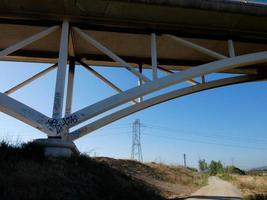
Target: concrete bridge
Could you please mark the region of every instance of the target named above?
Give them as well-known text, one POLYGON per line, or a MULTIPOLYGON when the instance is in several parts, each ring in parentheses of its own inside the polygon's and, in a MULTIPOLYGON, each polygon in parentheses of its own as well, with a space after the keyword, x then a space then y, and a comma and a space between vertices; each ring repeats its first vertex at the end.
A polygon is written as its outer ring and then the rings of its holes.
POLYGON ((213 88, 242 83, 267 80, 267 6, 236 1, 218 0, 107 0, 98 1, 88 0, 62 0, 54 1, 50 0, 32 1, 0 0, 0 61, 21 61, 43 63, 52 63, 50 67, 6 91, 0 92, 0 111, 17 119, 45 133, 50 139, 41 141, 51 147, 52 151, 59 151, 59 147, 75 149, 72 141, 115 121, 136 112, 175 98, 213 88), (55 84, 53 116, 47 116, 12 98, 9 95, 49 72, 57 69, 57 76, 55 84), (117 94, 72 113, 73 82, 75 77, 75 67, 83 67, 117 92, 117 94), (94 66, 126 68, 135 78, 140 83, 125 91, 94 70, 94 66), (169 92, 150 98, 142 98, 146 95, 183 82, 188 82, 188 87, 169 92), (86 121, 126 103, 132 103, 127 107, 116 111, 73 131, 69 130, 86 121), (225 73, 232 74, 231 78, 222 78, 212 81, 205 80, 205 76, 213 73, 225 73), (151 70, 151 76, 147 76, 142 73, 143 68, 151 70), (166 76, 159 78, 158 71, 165 72, 166 76), (67 93, 64 95, 64 89, 67 84, 67 93), (67 107, 62 107, 65 100, 67 107))

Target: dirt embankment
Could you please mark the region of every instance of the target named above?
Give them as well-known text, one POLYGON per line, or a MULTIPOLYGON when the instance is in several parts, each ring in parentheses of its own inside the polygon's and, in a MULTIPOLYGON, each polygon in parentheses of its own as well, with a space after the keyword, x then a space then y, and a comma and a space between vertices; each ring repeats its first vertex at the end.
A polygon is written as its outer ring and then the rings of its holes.
POLYGON ((179 166, 171 166, 163 164, 157 163, 142 163, 135 161, 129 160, 115 159, 109 158, 102 157, 98 158, 95 158, 99 161, 107 164, 113 168, 120 170, 126 174, 131 176, 135 179, 140 180, 150 186, 156 189, 159 194, 166 198, 177 198, 186 197, 207 183, 207 176, 199 173, 193 169, 183 167, 179 166))
POLYGON ((266 200, 267 198, 267 176, 251 175, 231 175, 231 177, 230 181, 239 188, 240 188, 244 196, 248 197, 249 196, 265 196, 266 200))
POLYGON ((77 200, 75 199, 84 200, 132 200, 163 200, 164 198, 157 194, 154 188, 148 186, 142 182, 132 178, 124 173, 96 160, 86 156, 76 156, 69 158, 48 158, 44 156, 43 149, 33 144, 29 144, 21 146, 12 146, 5 143, 0 143, 0 200, 7 200, 77 200))
POLYGON ((69 158, 48 158, 44 156, 43 148, 33 143, 26 144, 21 146, 13 146, 2 142, 0 145, 0 200, 19 200, 24 199, 31 200, 57 200, 61 199, 68 200, 78 199, 93 200, 119 200, 117 199, 126 200, 166 200, 166 198, 173 198, 186 196, 200 187, 204 182, 199 181, 202 177, 195 171, 186 168, 153 163, 149 163, 145 164, 129 160, 119 160, 108 158, 91 158, 87 156, 79 155, 69 158))

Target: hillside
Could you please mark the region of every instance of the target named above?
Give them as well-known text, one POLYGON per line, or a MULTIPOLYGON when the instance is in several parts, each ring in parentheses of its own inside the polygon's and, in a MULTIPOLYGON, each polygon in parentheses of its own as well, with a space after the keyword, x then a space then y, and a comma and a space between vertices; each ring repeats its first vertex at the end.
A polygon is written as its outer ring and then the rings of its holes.
POLYGON ((198 184, 194 182, 198 177, 197 173, 192 170, 166 166, 153 163, 143 164, 134 161, 124 160, 118 160, 106 158, 99 158, 95 159, 82 155, 69 158, 48 158, 44 156, 42 147, 32 143, 20 146, 14 146, 4 143, 0 143, 0 200, 40 199, 59 200, 57 199, 72 200, 70 199, 111 200, 115 199, 140 200, 144 199, 149 200, 162 200, 167 196, 183 196, 198 188, 198 184))
POLYGON ((263 175, 267 175, 267 166, 263 166, 263 167, 254 168, 248 171, 249 174, 260 175, 260 174, 263 175))
POLYGON ((199 188, 207 183, 207 176, 199 173, 195 170, 190 168, 186 168, 181 166, 171 166, 160 163, 141 163, 136 161, 128 160, 116 159, 101 157, 95 159, 99 161, 107 164, 113 168, 123 172, 128 175, 132 176, 132 177, 156 188, 159 193, 166 198, 182 197, 186 197, 199 188))
POLYGON ((262 199, 267 199, 267 176, 255 175, 238 175, 234 174, 233 176, 232 174, 228 180, 230 181, 240 189, 245 197, 248 199, 256 200, 257 199, 261 200, 262 199))
POLYGON ((267 166, 263 166, 263 167, 254 168, 248 171, 267 171, 267 166))

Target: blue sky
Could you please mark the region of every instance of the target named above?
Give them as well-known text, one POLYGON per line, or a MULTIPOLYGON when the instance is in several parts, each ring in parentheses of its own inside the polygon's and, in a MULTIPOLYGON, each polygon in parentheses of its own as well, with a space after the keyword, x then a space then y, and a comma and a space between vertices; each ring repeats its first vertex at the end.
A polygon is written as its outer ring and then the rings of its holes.
MULTIPOLYGON (((153 161, 177 164, 182 164, 182 155, 186 152, 189 165, 196 167, 198 158, 203 158, 207 160, 221 160, 225 165, 233 163, 242 168, 249 168, 267 165, 267 138, 266 134, 267 126, 267 111, 266 107, 267 97, 267 82, 259 82, 231 86, 207 91, 176 99, 150 108, 113 123, 76 141, 78 148, 83 152, 91 153, 91 155, 116 157, 117 158, 129 158, 131 151, 131 125, 135 119, 140 118, 142 125, 142 140, 143 156, 146 161, 153 161)), ((53 115, 52 110, 56 71, 53 71, 11 95, 11 96, 49 116, 53 115)), ((77 66, 74 90, 74 111, 84 107, 99 100, 115 94, 112 90, 81 67, 77 66)), ((8 62, 0 62, 1 73, 0 78, 0 91, 3 92, 13 86, 45 68, 47 64, 12 63, 8 62)), ((0 112, 0 137, 13 141, 26 141, 38 138, 45 137, 45 135, 23 123, 0 112)), ((125 69, 113 69, 97 67, 95 69, 125 90, 136 84, 136 78, 125 69)), ((212 79, 219 76, 211 76, 208 78, 212 79)))
MULTIPOLYGON (((267 0, 248 0, 246 1, 250 2, 263 3, 267 3, 267 0)), ((245 1, 243 0, 238 0, 241 1, 245 1)))
POLYGON ((267 3, 267 0, 249 0, 252 2, 260 2, 267 3))

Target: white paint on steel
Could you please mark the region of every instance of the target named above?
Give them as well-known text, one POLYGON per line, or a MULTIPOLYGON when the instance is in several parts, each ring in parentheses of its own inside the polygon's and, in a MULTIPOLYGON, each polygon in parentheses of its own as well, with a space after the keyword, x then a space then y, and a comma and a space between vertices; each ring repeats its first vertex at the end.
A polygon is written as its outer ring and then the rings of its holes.
POLYGON ((229 56, 231 57, 235 57, 235 51, 233 42, 230 38, 228 41, 228 48, 229 56))
POLYGON ((55 95, 54 99, 53 116, 54 119, 59 119, 62 117, 63 105, 64 92, 65 86, 66 70, 68 51, 68 41, 69 23, 66 21, 64 21, 62 25, 61 37, 60 42, 59 57, 57 75, 56 82, 55 95))
POLYGON ((1 51, 0 52, 0 57, 3 57, 8 55, 28 45, 44 37, 53 32, 59 28, 59 26, 54 26, 47 29, 29 37, 9 47, 1 51))
POLYGON ((74 60, 70 60, 69 65, 68 81, 67 86, 66 104, 65 111, 65 116, 67 116, 71 114, 72 110, 73 91, 74 82, 75 70, 75 62, 74 60))
MULTIPOLYGON (((174 72, 169 70, 162 67, 158 67, 158 69, 166 73, 170 74, 174 74, 174 72)), ((189 83, 193 85, 201 84, 199 82, 192 79, 185 81, 189 83)))
POLYGON ((70 128, 89 119, 107 111, 130 101, 139 97, 170 86, 190 79, 208 74, 226 70, 247 65, 255 64, 265 62, 267 61, 267 51, 262 52, 254 53, 221 60, 205 64, 179 72, 172 74, 162 78, 156 80, 152 82, 148 82, 142 85, 128 90, 122 93, 118 94, 96 103, 86 107, 72 114, 71 117, 75 117, 77 120, 69 125, 70 128))
POLYGON ((82 64, 83 67, 98 78, 109 86, 117 92, 121 93, 122 92, 124 91, 122 90, 118 87, 103 76, 87 65, 84 64, 86 63, 82 64))
POLYGON ((109 49, 100 43, 92 37, 85 33, 83 31, 76 27, 73 27, 74 30, 82 37, 88 42, 104 53, 108 56, 115 61, 119 63, 132 73, 143 80, 144 81, 150 81, 148 78, 140 73, 129 64, 122 59, 114 53, 109 49))
MULTIPOLYGON (((144 96, 141 96, 137 99, 138 103, 139 103, 143 101, 144 100, 144 96)), ((145 82, 141 81, 143 80, 139 78, 137 85, 140 86, 145 82)), ((142 73, 143 72, 143 68, 142 64, 140 65, 139 66, 139 72, 142 73)))
POLYGON ((240 76, 236 77, 226 78, 204 83, 206 84, 200 84, 177 90, 151 98, 142 102, 142 103, 131 106, 120 110, 108 115, 93 122, 74 131, 70 133, 70 139, 75 140, 102 127, 122 118, 129 115, 149 107, 165 102, 172 99, 198 92, 218 87, 246 82, 260 80, 264 79, 256 76, 246 75, 244 76, 240 76))
MULTIPOLYGON (((65 139, 69 137, 76 139, 89 132, 91 132, 103 126, 123 117, 156 104, 166 101, 173 98, 216 87, 237 83, 256 80, 261 78, 256 76, 248 76, 236 77, 207 82, 205 80, 205 75, 248 65, 261 63, 267 61, 267 51, 255 53, 239 56, 235 56, 235 52, 232 40, 228 40, 228 47, 230 58, 201 46, 172 35, 166 35, 179 43, 206 54, 221 60, 208 63, 179 72, 175 73, 170 71, 170 75, 160 78, 157 77, 157 67, 157 59, 156 36, 153 32, 151 35, 151 57, 153 77, 153 81, 151 81, 144 75, 107 48, 86 33, 75 27, 73 29, 88 42, 90 43, 137 76, 140 82, 139 86, 123 91, 107 79, 85 64, 84 67, 119 93, 113 96, 91 105, 71 114, 71 109, 73 92, 74 70, 73 62, 70 67, 67 91, 67 97, 65 113, 65 117, 62 119, 63 104, 65 85, 68 50, 70 51, 70 56, 74 56, 74 45, 69 43, 69 23, 65 20, 62 25, 57 75, 55 93, 53 112, 53 119, 52 119, 0 92, 0 111, 5 113, 21 121, 46 133, 50 136, 56 136, 61 135, 65 139), (140 103, 134 105, 115 112, 73 132, 67 137, 69 129, 85 121, 130 101, 135 101, 136 97, 140 99, 140 103), (189 81, 195 85, 190 87, 163 94, 144 101, 141 98, 145 95, 184 81, 189 81), (192 79, 197 77, 202 77, 202 85, 192 79)), ((0 57, 7 55, 43 37, 56 30, 59 26, 54 26, 30 37, 0 52, 0 57)), ((47 73, 57 66, 53 65, 16 86, 5 92, 6 94, 10 94, 15 91, 47 73)))
POLYGON ((55 64, 50 67, 40 72, 28 79, 19 84, 4 92, 4 94, 9 95, 14 92, 30 83, 39 78, 43 76, 49 72, 53 70, 57 67, 57 64, 55 64))
MULTIPOLYGON (((83 67, 94 75, 110 87, 114 90, 119 93, 123 92, 123 90, 122 90, 110 81, 100 74, 93 69, 85 63, 83 62, 79 62, 83 67)), ((135 100, 132 101, 134 104, 137 103, 135 100)))
POLYGON ((2 93, 0 93, 0 111, 21 121, 45 133, 49 134, 54 132, 54 130, 53 129, 49 127, 48 123, 50 119, 50 118, 24 104, 23 104, 12 98, 2 93))
POLYGON ((153 80, 156 80, 158 78, 157 69, 157 48, 156 35, 157 34, 153 33, 151 35, 151 59, 153 80))
MULTIPOLYGON (((143 95, 142 97, 141 95, 138 99, 138 103, 141 103, 144 99, 143 95)), ((141 86, 143 84, 142 80, 139 79, 138 82, 138 86, 141 86)))
POLYGON ((189 41, 188 41, 176 36, 166 34, 163 36, 166 36, 173 39, 175 41, 183 45, 193 49, 200 52, 208 55, 215 58, 219 59, 223 59, 227 58, 226 56, 209 49, 196 44, 189 41))

